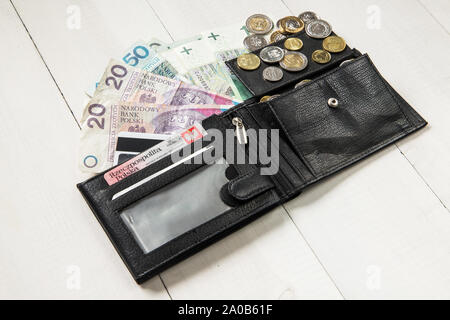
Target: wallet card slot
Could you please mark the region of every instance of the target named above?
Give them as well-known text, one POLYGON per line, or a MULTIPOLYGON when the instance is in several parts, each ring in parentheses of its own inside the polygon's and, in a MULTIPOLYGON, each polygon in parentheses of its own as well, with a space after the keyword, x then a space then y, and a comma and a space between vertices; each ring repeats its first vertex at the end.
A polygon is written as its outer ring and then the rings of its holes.
POLYGON ((298 156, 305 160, 317 180, 341 169, 361 159, 417 129, 412 124, 388 85, 375 68, 367 55, 365 55, 295 90, 291 93, 268 103, 283 127, 298 156), (339 105, 333 105, 331 99, 336 99, 339 105))
POLYGON ((220 196, 220 189, 228 183, 225 172, 228 166, 222 162, 203 167, 155 192, 143 199, 134 203, 119 213, 120 217, 144 253, 147 254, 168 242, 232 209, 223 202, 220 196))

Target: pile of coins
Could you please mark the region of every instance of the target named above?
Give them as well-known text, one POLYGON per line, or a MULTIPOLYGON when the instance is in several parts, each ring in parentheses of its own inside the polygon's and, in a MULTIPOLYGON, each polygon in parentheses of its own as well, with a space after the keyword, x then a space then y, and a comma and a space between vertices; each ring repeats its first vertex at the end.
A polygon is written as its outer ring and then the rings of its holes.
POLYGON ((311 58, 316 63, 321 64, 325 64, 330 62, 332 58, 331 54, 344 51, 346 47, 346 43, 343 38, 336 36, 330 36, 332 32, 332 28, 330 24, 324 20, 322 20, 313 12, 308 11, 300 14, 298 17, 292 16, 285 17, 277 21, 276 25, 278 29, 274 31, 270 34, 270 44, 284 40, 284 49, 278 46, 270 45, 265 37, 274 29, 274 23, 268 16, 261 14, 256 14, 249 17, 246 22, 246 26, 250 34, 244 40, 245 47, 250 51, 254 51, 264 48, 260 51, 259 56, 253 53, 246 53, 238 57, 237 62, 239 68, 248 71, 257 70, 261 65, 261 60, 268 64, 273 64, 278 63, 281 68, 274 66, 269 66, 263 70, 263 76, 264 80, 272 82, 280 81, 283 77, 283 69, 290 72, 299 72, 305 69, 308 65, 309 61, 307 56, 299 51, 303 48, 303 44, 302 40, 296 37, 288 37, 304 30, 310 38, 319 39, 323 39, 323 49, 314 51, 311 58))

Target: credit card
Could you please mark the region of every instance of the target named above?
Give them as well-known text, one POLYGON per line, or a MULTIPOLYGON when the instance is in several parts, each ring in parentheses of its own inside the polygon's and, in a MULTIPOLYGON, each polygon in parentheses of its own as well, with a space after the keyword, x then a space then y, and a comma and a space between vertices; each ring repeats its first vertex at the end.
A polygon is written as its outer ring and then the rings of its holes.
POLYGON ((119 182, 152 164, 180 150, 196 141, 202 139, 207 134, 203 127, 198 122, 194 126, 170 137, 166 140, 150 148, 142 153, 120 165, 105 173, 104 176, 105 181, 111 186, 119 182))
POLYGON ((118 136, 115 153, 114 154, 114 166, 125 162, 133 158, 139 154, 153 147, 170 138, 170 135, 150 134, 146 133, 134 132, 120 132, 118 136))

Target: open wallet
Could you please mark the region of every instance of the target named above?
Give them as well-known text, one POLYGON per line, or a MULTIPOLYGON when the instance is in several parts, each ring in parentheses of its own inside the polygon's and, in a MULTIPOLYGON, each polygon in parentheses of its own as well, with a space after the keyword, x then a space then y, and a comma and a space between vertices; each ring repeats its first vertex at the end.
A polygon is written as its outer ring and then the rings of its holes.
MULTIPOLYGON (((380 74, 369 57, 347 47, 342 53, 332 54, 332 60, 324 65, 311 61, 306 69, 300 72, 285 72, 282 81, 271 83, 262 78, 263 65, 256 71, 246 71, 239 68, 235 59, 225 63, 255 97, 220 114, 207 118, 200 124, 205 131, 215 129, 225 134, 230 130, 235 131, 234 144, 244 150, 245 164, 235 164, 230 161, 217 161, 212 164, 203 161, 175 164, 171 156, 166 156, 112 184, 108 183, 105 172, 77 186, 136 281, 141 283, 236 230, 278 206, 300 195, 304 189, 356 163, 424 127, 427 123, 388 83, 380 74), (251 129, 279 130, 277 145, 270 139, 258 139, 270 153, 278 152, 277 163, 278 171, 272 175, 263 175, 261 171, 268 166, 257 158, 254 162, 248 161, 255 145, 251 145, 243 134, 251 129), (260 103, 261 96, 276 92, 277 98, 260 103), (295 87, 302 79, 311 79, 308 83, 295 87)), ((299 37, 305 45, 302 51, 309 58, 314 50, 321 48, 322 40, 309 38, 303 31, 293 36, 299 37)), ((212 142, 200 138, 202 148, 207 148, 212 142)), ((214 155, 220 159, 227 150, 223 147, 222 154, 214 155)))

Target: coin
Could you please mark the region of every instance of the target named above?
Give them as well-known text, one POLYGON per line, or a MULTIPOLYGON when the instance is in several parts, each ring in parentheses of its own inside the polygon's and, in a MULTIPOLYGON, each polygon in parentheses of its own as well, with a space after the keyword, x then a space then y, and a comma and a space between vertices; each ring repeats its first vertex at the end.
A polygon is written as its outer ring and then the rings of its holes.
POLYGON ((286 32, 292 34, 300 32, 304 29, 305 25, 303 21, 297 17, 293 16, 289 16, 284 18, 280 21, 280 28, 286 32))
POLYGON ((285 55, 283 59, 280 63, 280 66, 284 69, 288 71, 296 72, 304 70, 307 67, 308 63, 308 58, 303 54, 299 52, 288 51, 285 55))
POLYGON ((326 38, 323 42, 323 48, 329 52, 334 53, 338 53, 344 51, 346 47, 346 43, 344 39, 340 37, 336 36, 331 36, 326 38))
POLYGON ((261 14, 256 14, 249 17, 246 22, 246 26, 248 30, 250 33, 259 34, 266 34, 270 32, 273 28, 273 22, 268 16, 261 14))
POLYGON ((266 40, 263 36, 259 35, 250 35, 246 37, 243 42, 244 46, 250 51, 254 51, 259 49, 267 45, 268 44, 266 40))
POLYGON ((318 20, 318 15, 317 17, 316 13, 310 11, 306 11, 306 12, 301 13, 298 17, 306 24, 314 20, 318 20))
POLYGON ((320 64, 325 64, 331 61, 331 57, 332 58, 330 53, 324 50, 317 50, 313 52, 312 57, 313 61, 320 64))
POLYGON ((260 55, 261 60, 262 60, 267 63, 275 63, 281 61, 284 57, 285 52, 282 48, 275 46, 268 46, 261 50, 260 55))
POLYGON ((260 100, 260 102, 265 102, 270 100, 271 96, 263 96, 260 100))
POLYGON ((286 36, 282 34, 278 29, 277 31, 275 31, 271 34, 270 39, 271 43, 277 42, 280 41, 287 38, 286 37, 286 36))
POLYGON ((312 81, 313 80, 306 79, 304 80, 303 80, 295 85, 295 88, 297 88, 307 83, 312 81))
POLYGON ((277 31, 284 35, 287 35, 288 34, 283 28, 281 24, 282 20, 286 18, 281 18, 283 19, 279 19, 276 24, 276 25, 278 29, 277 31))
POLYGON ((291 51, 295 51, 300 50, 303 46, 303 41, 298 38, 288 38, 284 43, 285 48, 291 51))
POLYGON ((332 33, 332 29, 331 25, 327 22, 323 20, 313 20, 306 25, 306 32, 308 36, 312 38, 323 39, 327 37, 332 33))
POLYGON ((282 95, 277 94, 272 96, 267 100, 270 101, 271 101, 281 96, 282 95))
POLYGON ((250 71, 255 70, 259 68, 261 62, 258 56, 254 54, 250 53, 246 53, 241 55, 237 58, 237 63, 238 65, 241 69, 250 71))
POLYGON ((342 67, 353 61, 355 59, 351 59, 343 61, 340 65, 340 67, 342 67))
POLYGON ((263 78, 268 81, 275 82, 280 81, 283 77, 283 72, 280 68, 271 66, 273 67, 268 67, 263 70, 263 78))
POLYGON ((281 29, 279 28, 281 28, 281 23, 282 19, 279 19, 276 24, 277 28, 281 29))

